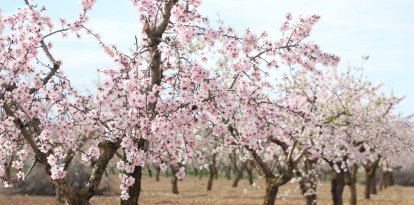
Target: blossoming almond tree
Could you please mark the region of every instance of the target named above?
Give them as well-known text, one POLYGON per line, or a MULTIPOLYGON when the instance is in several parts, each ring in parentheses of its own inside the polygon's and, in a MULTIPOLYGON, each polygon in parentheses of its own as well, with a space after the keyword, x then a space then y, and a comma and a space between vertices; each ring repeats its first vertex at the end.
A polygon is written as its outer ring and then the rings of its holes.
MULTIPOLYGON (((287 15, 286 20, 281 29, 287 35, 274 43, 265 41, 265 45, 282 45, 284 46, 271 48, 267 51, 254 52, 247 49, 247 55, 231 55, 226 49, 223 53, 228 55, 229 60, 223 63, 227 69, 220 76, 225 79, 219 79, 220 82, 227 82, 228 90, 225 101, 216 100, 220 110, 226 111, 214 123, 213 134, 223 139, 223 145, 236 145, 250 153, 266 179, 266 192, 264 204, 274 204, 279 186, 288 182, 293 176, 293 169, 307 151, 300 146, 303 142, 296 140, 298 135, 309 135, 310 129, 301 130, 298 121, 308 121, 307 115, 298 109, 285 107, 284 105, 292 105, 288 102, 281 103, 277 96, 271 93, 276 88, 270 75, 276 68, 284 64, 295 65, 312 73, 315 69, 315 64, 320 63, 324 65, 335 65, 338 60, 335 56, 321 52, 317 46, 304 40, 309 34, 311 26, 317 21, 318 17, 301 18, 297 24, 290 23, 291 16, 287 15), (284 161, 283 157, 286 152, 286 162, 280 172, 275 171, 263 158, 266 149, 271 152, 270 157, 279 150, 281 151, 276 156, 284 161), (257 53, 250 57, 251 52, 257 53)), ((250 31, 246 29, 246 35, 252 35, 250 31)), ((255 48, 260 50, 262 40, 258 42, 259 48, 255 48)), ((264 39, 264 35, 257 39, 264 39)), ((295 99, 301 101, 303 98, 295 99)))
POLYGON ((401 114, 388 116, 386 121, 381 128, 381 134, 388 140, 383 140, 377 148, 379 153, 381 153, 381 158, 379 164, 380 174, 381 172, 379 190, 387 187, 393 185, 393 172, 401 168, 404 168, 413 157, 414 152, 413 147, 414 140, 412 119, 412 115, 407 117, 403 117, 403 116, 401 114))
POLYGON ((342 194, 345 184, 349 185, 351 189, 351 204, 356 204, 356 198, 355 175, 358 167, 369 162, 375 162, 378 158, 378 154, 375 149, 369 148, 378 146, 377 142, 387 140, 376 133, 378 129, 378 123, 383 123, 384 117, 390 114, 390 109, 402 99, 394 97, 382 95, 377 93, 380 86, 373 86, 367 81, 361 78, 351 70, 341 73, 333 73, 334 78, 327 82, 326 87, 331 93, 331 97, 326 100, 326 104, 322 107, 326 117, 325 130, 318 141, 315 141, 315 145, 321 150, 321 158, 327 162, 335 172, 332 181, 332 195, 334 204, 342 204, 342 194))
MULTIPOLYGON (((99 35, 94 34, 106 53, 118 63, 119 67, 103 71, 108 77, 99 89, 96 116, 107 125, 106 130, 107 135, 121 142, 121 146, 128 157, 118 165, 125 172, 121 176, 122 200, 135 204, 139 196, 141 169, 147 159, 157 163, 175 166, 179 162, 183 164, 197 157, 198 153, 193 151, 198 142, 194 139, 194 129, 202 127, 213 129, 213 135, 220 136, 230 129, 226 124, 226 119, 235 119, 231 114, 240 109, 231 102, 242 103, 249 110, 260 105, 256 104, 248 105, 249 96, 258 94, 266 98, 265 90, 270 88, 266 74, 272 70, 262 72, 262 66, 277 67, 277 62, 298 64, 309 70, 313 70, 316 63, 329 65, 337 63, 338 57, 322 52, 316 44, 302 42, 309 34, 312 26, 320 17, 314 16, 300 19, 297 24, 290 24, 291 16, 287 14, 287 20, 280 29, 287 34, 280 40, 270 40, 265 33, 258 36, 248 30, 240 36, 231 28, 220 27, 216 29, 208 24, 208 20, 197 12, 200 1, 131 1, 139 13, 143 31, 142 35, 136 43, 136 50, 128 55, 120 51, 114 46, 109 46, 100 41, 99 35), (209 57, 215 51, 224 54, 230 64, 227 76, 231 77, 223 80, 221 68, 208 69, 213 61, 209 57), (190 53, 187 47, 195 47, 190 53), (248 98, 239 99, 239 94, 248 98), (227 84, 223 83, 227 79, 227 84)), ((255 141, 247 139, 236 139, 238 144, 254 146, 255 141)), ((277 107, 270 105, 268 109, 277 112, 277 107)), ((245 117, 237 120, 244 121, 250 120, 245 117)), ((264 121, 256 116, 255 120, 264 121)), ((179 172, 177 176, 184 175, 179 172)))
MULTIPOLYGON (((24 163, 30 161, 28 153, 33 153, 35 158, 30 170, 36 162, 45 166, 45 171, 50 177, 57 188, 70 204, 88 204, 88 200, 92 197, 102 177, 103 171, 113 154, 104 152, 100 155, 98 150, 94 152, 97 159, 90 178, 84 187, 77 189, 69 184, 65 178, 67 164, 79 150, 85 141, 95 140, 99 132, 99 126, 94 118, 79 111, 87 110, 90 104, 91 97, 79 94, 71 85, 64 72, 60 69, 63 61, 54 56, 52 50, 52 45, 48 40, 52 35, 73 33, 79 35, 78 31, 87 20, 87 13, 91 6, 90 2, 83 2, 81 14, 74 21, 68 22, 61 20, 62 29, 56 29, 50 19, 46 14, 46 8, 31 4, 26 0, 25 7, 21 8, 15 13, 0 19, 1 70, 0 83, 0 95, 1 111, 5 114, 0 124, 2 146, 0 172, 3 183, 8 184, 16 181, 16 179, 5 178, 3 174, 9 160, 13 161, 12 166, 18 171, 16 175, 17 180, 24 180, 26 174, 22 172, 24 163), (43 59, 49 61, 44 63, 43 59)), ((113 142, 101 141, 99 148, 103 150, 113 142)))

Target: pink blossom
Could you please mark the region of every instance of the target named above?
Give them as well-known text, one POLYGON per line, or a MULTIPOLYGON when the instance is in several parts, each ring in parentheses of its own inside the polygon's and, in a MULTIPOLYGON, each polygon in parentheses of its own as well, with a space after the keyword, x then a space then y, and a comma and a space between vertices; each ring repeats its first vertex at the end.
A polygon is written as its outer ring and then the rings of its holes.
POLYGON ((175 176, 178 178, 176 179, 183 179, 185 176, 185 168, 184 167, 180 167, 179 171, 177 172, 175 176))

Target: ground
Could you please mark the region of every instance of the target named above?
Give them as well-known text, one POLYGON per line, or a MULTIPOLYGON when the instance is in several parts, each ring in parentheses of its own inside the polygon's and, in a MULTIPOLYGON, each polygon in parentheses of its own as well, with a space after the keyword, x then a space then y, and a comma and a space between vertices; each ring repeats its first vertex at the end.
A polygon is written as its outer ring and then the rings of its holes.
MULTIPOLYGON (((231 187, 231 181, 224 179, 219 179, 214 182, 212 191, 206 192, 207 178, 200 179, 190 176, 179 182, 180 195, 175 195, 171 193, 170 178, 162 177, 160 182, 156 182, 154 177, 150 178, 144 175, 143 182, 143 189, 140 201, 140 205, 243 205, 260 205, 264 192, 264 181, 256 178, 254 186, 248 185, 247 180, 242 180, 237 188, 231 187)), ((363 193, 364 187, 358 184, 358 205, 414 205, 414 187, 393 186, 372 196, 372 200, 367 200, 363 199, 363 193)), ((52 196, 35 196, 13 195, 0 195, 0 205, 55 205, 55 198, 52 196)), ((300 205, 305 204, 304 199, 298 188, 295 184, 288 184, 281 188, 276 204, 281 205, 300 205)), ((330 188, 328 183, 323 183, 318 192, 318 205, 325 205, 332 204, 330 198, 329 192, 330 188)), ((94 205, 106 205, 119 204, 119 196, 96 196, 90 201, 94 205)), ((344 203, 348 204, 349 193, 347 189, 344 194, 344 203)))

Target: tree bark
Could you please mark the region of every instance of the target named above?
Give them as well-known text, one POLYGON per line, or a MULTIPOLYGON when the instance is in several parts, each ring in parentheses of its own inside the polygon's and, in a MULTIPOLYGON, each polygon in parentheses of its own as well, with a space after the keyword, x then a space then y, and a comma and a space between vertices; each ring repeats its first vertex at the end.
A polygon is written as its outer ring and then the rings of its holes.
POLYGON ((351 171, 352 172, 345 172, 344 174, 345 180, 345 184, 349 186, 350 190, 350 204, 352 205, 356 205, 357 203, 357 197, 356 180, 356 176, 358 168, 356 165, 353 165, 351 171))
POLYGON ((389 186, 393 186, 395 182, 393 175, 393 174, 392 170, 391 173, 390 171, 388 176, 389 186))
POLYGON ((332 173, 333 176, 331 182, 331 191, 333 203, 333 205, 343 205, 343 199, 342 197, 345 184, 344 178, 344 174, 343 172, 339 173, 336 173, 334 170, 332 173))
POLYGON ((212 190, 212 186, 214 179, 214 177, 215 173, 213 169, 215 168, 211 168, 211 164, 209 167, 209 177, 207 187, 207 191, 211 191, 212 190))
POLYGON ((198 176, 199 172, 198 168, 194 168, 194 175, 197 176, 198 176))
POLYGON ((150 167, 148 165, 147 169, 149 174, 149 177, 152 177, 152 171, 150 167))
POLYGON ((384 187, 384 189, 392 185, 393 185, 394 181, 393 177, 392 172, 387 171, 383 171, 381 175, 380 185, 380 189, 381 191, 384 187))
POLYGON ((175 194, 179 194, 178 185, 178 177, 177 179, 176 175, 178 171, 178 169, 174 167, 173 169, 172 167, 172 177, 171 175, 172 179, 171 177, 172 189, 172 193, 175 194))
POLYGON ((211 191, 213 182, 215 177, 217 176, 216 163, 216 154, 215 152, 212 156, 212 161, 209 165, 209 178, 207 186, 207 191, 211 191))
POLYGON ((352 174, 350 176, 350 184, 349 182, 351 196, 350 200, 350 204, 352 205, 356 205, 357 203, 357 196, 356 181, 356 177, 358 168, 355 164, 352 169, 352 174))
POLYGON ((66 199, 68 204, 71 205, 90 205, 90 203, 86 196, 73 195, 67 198, 66 199))
POLYGON ((120 204, 123 205, 138 205, 138 200, 140 195, 141 189, 142 170, 142 167, 138 166, 139 167, 135 167, 134 171, 132 174, 132 175, 135 179, 135 183, 130 187, 128 189, 129 198, 126 200, 121 200, 120 204))
POLYGON ((371 185, 372 181, 371 179, 371 175, 369 171, 370 170, 367 170, 365 176, 366 174, 366 181, 364 195, 365 199, 370 199, 371 189, 371 185))
POLYGON ((349 185, 350 189, 350 195, 351 193, 350 200, 350 204, 353 205, 357 205, 357 194, 356 183, 353 183, 349 185))
POLYGON ((199 180, 201 180, 203 175, 203 170, 204 169, 200 170, 199 174, 198 177, 199 175, 199 180))
POLYGON ((274 205, 275 203, 276 198, 278 191, 279 186, 274 183, 270 181, 273 181, 270 179, 266 179, 266 191, 265 193, 263 205, 274 205))
POLYGON ((372 171, 371 182, 370 193, 375 195, 376 193, 377 195, 377 190, 376 175, 377 166, 375 166, 371 169, 373 169, 372 171))
POLYGON ((310 179, 309 177, 303 176, 302 175, 302 180, 299 181, 299 185, 303 196, 305 197, 306 205, 315 205, 317 204, 317 200, 316 189, 317 187, 315 179, 310 179), (309 191, 309 189, 314 189, 311 191, 309 191))
MULTIPOLYGON (((300 188, 303 196, 305 197, 306 205, 316 205, 317 203, 317 199, 316 190, 313 191, 315 192, 309 193, 309 188, 307 185, 307 184, 311 184, 311 188, 313 188, 313 187, 311 180, 310 180, 306 177, 302 177, 302 180, 299 181, 300 188)), ((317 188, 315 187, 314 187, 315 190, 317 188)))
POLYGON ((249 163, 246 168, 246 171, 248 175, 249 184, 252 185, 253 185, 254 181, 253 183, 253 168, 249 163))
POLYGON ((59 205, 63 205, 67 202, 66 201, 63 195, 60 191, 59 189, 55 188, 56 194, 56 204, 59 205))
POLYGON ((296 172, 297 176, 298 176, 302 179, 299 181, 299 185, 303 196, 305 197, 306 205, 316 205, 317 203, 317 196, 316 192, 317 188, 317 184, 318 178, 317 180, 317 175, 308 173, 312 170, 313 170, 317 161, 316 159, 310 160, 312 159, 306 158, 305 165, 304 169, 296 172))
POLYGON ((156 181, 160 181, 160 173, 161 171, 159 167, 156 167, 156 181))
POLYGON ((376 171, 379 164, 379 159, 377 159, 377 160, 370 165, 371 166, 366 165, 365 168, 366 184, 364 193, 365 199, 370 199, 370 194, 375 194, 377 193, 376 184, 376 171))
POLYGON ((225 169, 225 175, 228 180, 231 180, 231 169, 232 168, 228 167, 223 168, 225 169))
POLYGON ((380 180, 379 190, 382 191, 384 187, 385 181, 385 171, 381 171, 381 175, 380 180))
POLYGON ((239 182, 242 177, 243 173, 242 169, 241 171, 237 171, 236 174, 235 178, 233 182, 232 187, 237 187, 239 182))
POLYGON ((365 199, 370 199, 370 194, 375 194, 377 193, 376 186, 376 181, 375 176, 376 168, 375 166, 371 166, 371 167, 366 168, 365 174, 366 178, 366 181, 364 195, 365 199))

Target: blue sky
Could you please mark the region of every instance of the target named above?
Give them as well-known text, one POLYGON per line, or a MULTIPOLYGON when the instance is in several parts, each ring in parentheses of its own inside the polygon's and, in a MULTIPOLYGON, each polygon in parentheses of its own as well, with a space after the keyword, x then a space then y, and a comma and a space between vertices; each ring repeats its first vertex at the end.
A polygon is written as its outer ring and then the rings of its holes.
MULTIPOLYGON (((341 57, 342 61, 339 67, 344 69, 349 65, 360 65, 362 61, 361 56, 370 55, 369 59, 365 64, 365 72, 373 83, 384 82, 384 91, 389 92, 392 88, 395 94, 401 96, 406 94, 406 99, 396 109, 407 114, 414 112, 414 11, 414 1, 410 0, 391 1, 387 0, 279 0, 204 0, 201 9, 202 13, 215 20, 219 15, 226 25, 231 25, 241 32, 246 26, 257 32, 267 30, 273 36, 279 36, 278 29, 286 13, 291 11, 295 18, 301 15, 317 14, 322 16, 321 20, 315 27, 310 39, 321 45, 323 50, 335 53, 341 57)), ((94 41, 89 38, 79 40, 71 38, 62 41, 59 37, 52 39, 55 46, 53 50, 56 58, 64 60, 63 68, 75 85, 81 88, 90 88, 97 79, 96 68, 104 68, 112 65, 94 41)), ((130 5, 129 0, 98 0, 91 14, 89 25, 101 34, 105 43, 115 43, 125 50, 132 47, 134 37, 141 29, 137 22, 138 15, 130 5)), ((63 17, 69 20, 75 18, 80 7, 77 0, 39 0, 39 5, 46 5, 49 9, 48 13, 55 19, 63 17)), ((0 7, 4 15, 14 11, 18 7, 23 5, 23 0, 0 0, 0 7)))

